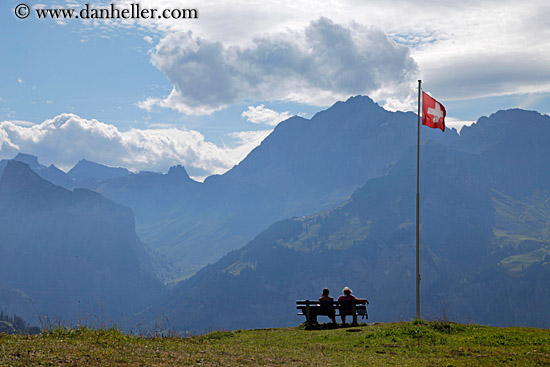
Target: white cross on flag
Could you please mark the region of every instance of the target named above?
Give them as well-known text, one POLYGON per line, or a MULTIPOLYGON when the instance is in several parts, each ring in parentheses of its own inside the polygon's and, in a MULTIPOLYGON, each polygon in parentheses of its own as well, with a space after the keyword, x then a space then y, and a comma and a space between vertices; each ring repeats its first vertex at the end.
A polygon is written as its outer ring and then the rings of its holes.
POLYGON ((446 111, 444 107, 438 102, 430 96, 424 92, 422 92, 423 97, 422 108, 422 124, 428 126, 432 128, 439 128, 443 131, 445 131, 445 124, 444 120, 446 115, 446 111))

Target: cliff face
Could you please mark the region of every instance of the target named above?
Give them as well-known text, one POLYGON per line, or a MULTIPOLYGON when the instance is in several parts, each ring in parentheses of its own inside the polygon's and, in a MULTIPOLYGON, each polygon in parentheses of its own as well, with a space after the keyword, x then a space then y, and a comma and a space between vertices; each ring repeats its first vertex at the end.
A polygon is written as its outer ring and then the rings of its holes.
POLYGON ((138 310, 160 293, 162 286, 151 274, 153 260, 147 257, 147 251, 135 235, 133 214, 131 210, 104 198, 100 194, 84 189, 68 190, 45 181, 22 162, 9 161, 0 180, 0 278, 6 285, 23 291, 32 298, 37 313, 71 322, 95 317, 97 321, 120 320, 138 310))

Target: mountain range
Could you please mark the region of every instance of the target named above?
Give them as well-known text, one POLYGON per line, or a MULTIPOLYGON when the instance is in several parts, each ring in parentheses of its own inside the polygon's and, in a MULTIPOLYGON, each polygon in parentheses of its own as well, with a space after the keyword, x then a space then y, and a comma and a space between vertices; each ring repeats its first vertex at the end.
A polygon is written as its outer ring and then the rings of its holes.
POLYGON ((103 197, 98 193, 85 189, 68 190, 44 180, 25 163, 13 160, 6 163, 0 182, 0 279, 4 285, 0 299, 9 297, 9 301, 25 305, 23 309, 3 311, 16 313, 30 322, 36 323, 39 317, 47 318, 53 322, 60 320, 68 324, 93 319, 97 322, 117 322, 130 316, 144 307, 163 291, 157 270, 163 262, 144 246, 136 235, 132 211, 103 197))
MULTIPOLYGON (((360 96, 339 103, 309 119, 294 117, 283 122, 239 164, 224 174, 208 177, 203 184, 191 179, 183 166, 173 166, 167 173, 135 172, 83 160, 67 173, 38 163, 38 158, 20 153, 14 160, 0 160, 0 249, 5 253, 0 272, 0 306, 33 322, 32 318, 16 308, 72 319, 105 311, 115 319, 132 317, 126 324, 151 326, 166 319, 171 329, 193 331, 297 325, 301 320, 295 315, 294 300, 318 298, 323 287, 329 287, 335 297, 345 285, 372 301, 368 311, 375 322, 410 318, 414 313, 414 278, 416 145, 417 117, 415 113, 388 112, 368 98, 360 96)), ((550 168, 550 117, 535 112, 516 109, 497 112, 460 131, 422 128, 421 173, 421 259, 423 316, 501 325, 547 326, 550 292, 550 168)))
MULTIPOLYGON (((105 182, 96 189, 105 196, 130 207, 135 211, 138 235, 148 244, 175 261, 177 271, 174 277, 189 276, 204 266, 217 260, 230 251, 241 247, 275 221, 295 216, 308 215, 331 207, 346 200, 352 192, 370 178, 382 175, 388 164, 397 160, 407 148, 416 143, 416 114, 386 111, 367 97, 358 96, 336 104, 327 110, 318 113, 310 120, 299 117, 293 117, 280 123, 269 136, 240 163, 224 174, 208 177, 203 184, 197 184, 182 174, 177 189, 164 190, 149 184, 151 175, 133 175, 105 182)), ((449 144, 458 139, 457 130, 449 130, 445 136, 432 131, 426 132, 426 137, 449 144)))
MULTIPOLYGON (((49 166, 45 166, 39 163, 38 157, 29 154, 19 153, 12 160, 25 163, 36 173, 44 179, 56 185, 67 189, 80 188, 85 188, 96 189, 101 182, 120 177, 133 174, 125 168, 117 167, 111 167, 83 159, 78 162, 71 170, 66 173, 52 164, 49 166)), ((0 176, 1 176, 10 159, 2 159, 0 162, 0 176)))
MULTIPOLYGON (((550 117, 529 111, 510 110, 498 112, 463 131, 459 138, 445 145, 429 140, 423 144, 421 152, 421 233, 422 315, 433 318, 449 317, 456 321, 486 323, 494 325, 523 325, 547 327, 550 315, 550 191, 548 186, 550 169, 550 117)), ((295 316, 294 303, 296 299, 317 299, 323 287, 329 287, 337 296, 343 286, 350 286, 356 294, 371 299, 370 311, 376 321, 407 319, 415 314, 415 215, 416 152, 414 147, 404 151, 400 159, 389 166, 386 174, 369 180, 344 203, 313 215, 279 221, 258 235, 243 248, 233 251, 180 284, 143 314, 141 320, 151 317, 168 320, 170 326, 180 330, 199 332, 210 329, 252 328, 296 325, 300 320, 295 316)))

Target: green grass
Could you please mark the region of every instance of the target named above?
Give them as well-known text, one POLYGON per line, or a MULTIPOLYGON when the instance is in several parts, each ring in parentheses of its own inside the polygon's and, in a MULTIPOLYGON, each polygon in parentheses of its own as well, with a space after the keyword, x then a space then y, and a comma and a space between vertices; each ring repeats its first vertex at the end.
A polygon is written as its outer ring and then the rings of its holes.
POLYGON ((187 366, 191 365, 204 366, 350 366, 379 365, 412 366, 489 366, 504 365, 533 366, 550 364, 550 330, 527 328, 503 328, 435 322, 364 325, 350 328, 306 330, 302 327, 258 330, 222 331, 187 338, 159 337, 146 338, 127 335, 113 328, 97 330, 87 328, 67 329, 60 327, 37 336, 11 336, 0 334, 0 366, 187 366))
POLYGON ((321 231, 326 231, 324 224, 331 216, 330 211, 326 211, 309 217, 297 218, 293 221, 298 221, 302 225, 303 229, 299 235, 287 241, 279 240, 278 243, 283 246, 305 252, 316 251, 321 249, 344 250, 353 246, 356 242, 365 240, 369 236, 371 225, 370 221, 364 222, 357 216, 337 216, 341 221, 335 220, 337 226, 327 238, 321 231))
POLYGON ((496 227, 494 233, 498 240, 504 240, 510 245, 516 247, 523 241, 530 240, 544 242, 550 241, 550 234, 547 219, 550 214, 550 197, 547 193, 537 192, 530 198, 524 201, 520 201, 497 191, 493 191, 493 203, 495 210, 495 215, 496 227), (506 227, 506 231, 501 229, 506 227))
POLYGON ((544 261, 550 253, 550 249, 542 248, 526 253, 509 257, 504 259, 500 262, 510 273, 515 274, 521 273, 524 269, 533 264, 543 261, 542 263, 546 263, 544 261))

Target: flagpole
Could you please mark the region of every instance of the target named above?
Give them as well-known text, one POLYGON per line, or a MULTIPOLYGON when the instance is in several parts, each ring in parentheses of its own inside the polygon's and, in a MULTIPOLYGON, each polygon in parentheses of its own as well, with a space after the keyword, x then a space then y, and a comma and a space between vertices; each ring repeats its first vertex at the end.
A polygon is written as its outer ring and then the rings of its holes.
POLYGON ((419 181, 419 172, 420 150, 420 124, 421 85, 422 80, 418 80, 418 121, 417 144, 417 182, 416 205, 416 319, 419 320, 420 318, 420 263, 419 253, 420 249, 419 243, 420 235, 420 209, 419 204, 420 204, 419 181))

